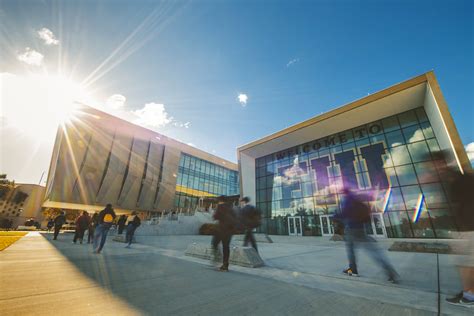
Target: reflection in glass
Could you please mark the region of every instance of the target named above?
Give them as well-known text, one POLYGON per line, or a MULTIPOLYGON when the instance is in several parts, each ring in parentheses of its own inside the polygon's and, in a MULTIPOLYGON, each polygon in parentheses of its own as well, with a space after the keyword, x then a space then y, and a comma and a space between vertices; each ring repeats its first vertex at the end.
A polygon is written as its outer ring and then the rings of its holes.
POLYGON ((411 155, 412 161, 415 162, 425 161, 430 159, 429 151, 425 141, 420 141, 422 142, 419 142, 407 145, 409 151, 411 155))
POLYGON ((405 166, 395 167, 399 182, 400 185, 406 185, 417 184, 417 179, 412 165, 403 165, 405 166))
POLYGON ((404 211, 402 212, 390 212, 388 213, 390 218, 392 233, 393 232, 394 237, 401 238, 399 237, 409 238, 413 237, 412 230, 411 232, 410 222, 406 212, 404 211))

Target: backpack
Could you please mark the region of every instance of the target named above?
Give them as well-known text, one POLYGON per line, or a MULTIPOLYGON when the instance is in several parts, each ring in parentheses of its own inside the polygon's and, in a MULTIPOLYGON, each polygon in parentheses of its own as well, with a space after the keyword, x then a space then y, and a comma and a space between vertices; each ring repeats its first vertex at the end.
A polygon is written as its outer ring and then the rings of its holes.
POLYGON ((108 213, 104 215, 103 222, 106 223, 112 223, 113 221, 113 216, 109 213, 108 213))

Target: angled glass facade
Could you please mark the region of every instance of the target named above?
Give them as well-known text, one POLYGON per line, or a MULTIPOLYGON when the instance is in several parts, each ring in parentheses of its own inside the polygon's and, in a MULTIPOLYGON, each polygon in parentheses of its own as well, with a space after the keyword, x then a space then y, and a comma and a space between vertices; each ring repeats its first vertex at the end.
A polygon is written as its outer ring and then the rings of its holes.
POLYGON ((210 197, 239 195, 239 183, 238 172, 190 155, 182 153, 180 157, 176 186, 175 203, 175 208, 194 209, 201 197, 210 197))
POLYGON ((377 216, 373 217, 373 225, 367 227, 368 233, 381 230, 387 237, 450 238, 458 237, 454 219, 450 215, 450 206, 446 188, 439 176, 438 169, 446 162, 433 159, 432 153, 440 150, 439 145, 424 109, 420 107, 333 135, 268 155, 257 159, 255 168, 256 180, 256 203, 265 215, 264 223, 259 230, 271 234, 291 234, 293 222, 287 220, 294 215, 300 217, 303 235, 321 235, 328 231, 326 224, 332 215, 340 211, 340 202, 344 198, 342 191, 345 186, 361 194, 377 216), (420 197, 424 197, 418 217, 416 213, 420 197))

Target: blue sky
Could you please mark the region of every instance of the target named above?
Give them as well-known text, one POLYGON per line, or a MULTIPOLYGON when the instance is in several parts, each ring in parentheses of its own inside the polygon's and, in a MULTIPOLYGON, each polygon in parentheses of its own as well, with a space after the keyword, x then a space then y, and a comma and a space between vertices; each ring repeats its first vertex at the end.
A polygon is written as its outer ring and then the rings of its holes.
MULTIPOLYGON (((474 89, 473 40, 474 18, 472 1, 177 1, 171 2, 139 1, 3 1, 0 5, 0 72, 18 75, 61 72, 76 83, 88 78, 88 89, 102 105, 112 95, 124 96, 126 100, 110 111, 120 111, 118 115, 135 121, 140 113, 155 115, 159 123, 148 127, 236 162, 236 147, 427 71, 434 69, 464 144, 474 142, 473 113, 474 89), (19 55, 34 51, 43 56, 37 65, 19 60, 19 55), (53 37, 40 38, 37 31, 43 28, 50 30, 53 37), (248 95, 247 104, 242 104, 238 99, 239 94, 248 95), (152 112, 142 111, 148 103, 152 112), (47 42, 48 38, 58 43, 47 42), (94 72, 103 63, 103 67, 94 72)), ((27 182, 24 167, 21 174, 16 172, 13 165, 8 165, 7 172, 27 182)))

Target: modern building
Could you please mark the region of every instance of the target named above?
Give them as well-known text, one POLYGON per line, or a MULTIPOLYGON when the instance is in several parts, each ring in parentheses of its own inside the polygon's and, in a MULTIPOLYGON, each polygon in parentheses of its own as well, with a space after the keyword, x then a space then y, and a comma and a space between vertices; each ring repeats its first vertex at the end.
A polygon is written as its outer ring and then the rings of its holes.
POLYGON ((227 196, 239 194, 238 175, 236 164, 170 138, 95 109, 83 106, 76 112, 73 118, 58 129, 48 177, 43 208, 96 211, 101 209, 110 202, 118 213, 127 213, 133 210, 144 212, 183 211, 194 210, 200 199, 223 195, 227 196))
POLYGON ((1 189, 0 196, 0 217, 2 226, 10 226, 13 228, 24 225, 27 220, 32 219, 40 224, 43 219, 41 206, 43 201, 45 187, 33 184, 13 184, 10 188, 5 187, 1 189), (4 224, 8 221, 8 225, 4 224))
POLYGON ((333 235, 332 218, 340 209, 344 188, 350 188, 365 198, 372 210, 372 223, 365 228, 369 234, 382 237, 452 238, 457 236, 456 220, 451 215, 447 188, 443 184, 439 172, 444 163, 463 172, 471 172, 471 166, 433 71, 424 74, 393 86, 240 147, 237 151, 241 181, 241 195, 250 196, 265 215, 261 231, 269 234, 292 235, 333 235), (447 159, 438 159, 440 149, 447 154, 447 159))

